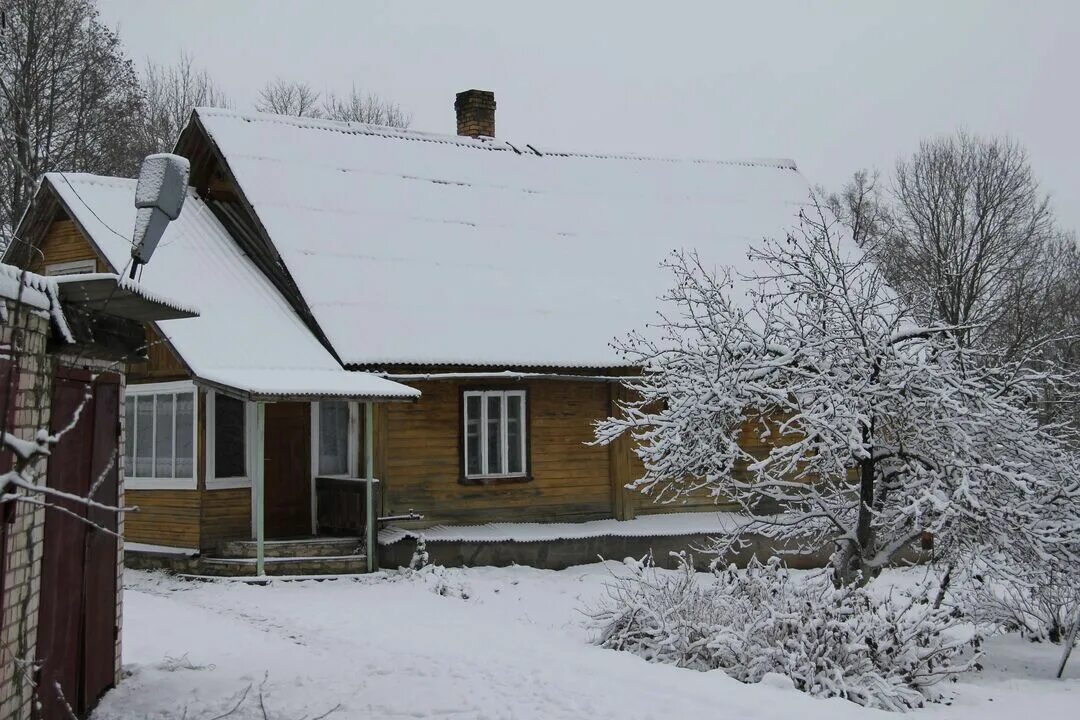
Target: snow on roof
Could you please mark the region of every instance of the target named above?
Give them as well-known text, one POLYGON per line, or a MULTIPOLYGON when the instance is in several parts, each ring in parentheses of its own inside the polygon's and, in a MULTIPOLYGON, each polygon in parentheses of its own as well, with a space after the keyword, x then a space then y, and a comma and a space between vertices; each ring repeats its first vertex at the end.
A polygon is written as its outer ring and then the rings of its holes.
POLYGON ((55 284, 48 278, 29 272, 25 272, 20 268, 6 264, 0 264, 0 297, 12 300, 19 299, 28 306, 40 310, 51 310, 54 304, 54 298, 58 297, 55 284))
POLYGON ((58 287, 63 300, 83 304, 104 313, 139 320, 151 319, 156 320, 196 317, 200 314, 197 308, 153 292, 143 285, 112 273, 83 273, 78 274, 54 276, 50 278, 58 287))
MULTIPOLYGON (((49 314, 62 339, 68 342, 75 342, 61 306, 59 289, 53 279, 32 273, 11 265, 0 263, 0 297, 21 302, 30 307, 49 314)), ((7 321, 6 308, 0 303, 0 321, 7 321)))
MULTIPOLYGON (((182 298, 200 309, 199 318, 158 321, 158 328, 165 334, 195 375, 247 393, 280 395, 283 386, 302 395, 339 395, 353 397, 418 397, 418 391, 384 379, 344 370, 334 357, 323 347, 272 284, 241 251, 211 211, 190 189, 180 217, 168 226, 151 262, 143 268, 138 282, 150 296, 182 298)), ((135 216, 134 200, 136 181, 73 173, 48 173, 46 179, 113 268, 123 274, 129 263, 135 216)))
POLYGON ((427 134, 375 126, 199 108, 198 119, 218 147, 277 248, 323 330, 345 363, 367 365, 406 363, 531 366, 611 367, 623 363, 608 343, 652 319, 672 278, 657 266, 673 249, 696 248, 707 263, 745 265, 747 246, 767 235, 782 235, 808 198, 809 186, 791 161, 701 161, 561 153, 498 140, 427 134))

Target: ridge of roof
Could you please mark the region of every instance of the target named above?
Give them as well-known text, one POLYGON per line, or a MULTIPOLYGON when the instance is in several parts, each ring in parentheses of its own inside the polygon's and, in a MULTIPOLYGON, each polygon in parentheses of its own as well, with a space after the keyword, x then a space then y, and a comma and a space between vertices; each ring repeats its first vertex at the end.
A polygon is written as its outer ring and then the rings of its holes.
POLYGON ((589 159, 618 160, 755 167, 794 171, 799 171, 793 159, 775 158, 720 159, 651 156, 628 153, 597 153, 561 150, 536 146, 529 144, 516 144, 500 138, 480 138, 396 128, 372 124, 281 115, 259 112, 244 112, 221 108, 199 107, 193 110, 199 118, 210 117, 232 118, 245 121, 285 125, 306 129, 420 142, 426 142, 493 151, 506 151, 521 155, 546 156, 589 159))

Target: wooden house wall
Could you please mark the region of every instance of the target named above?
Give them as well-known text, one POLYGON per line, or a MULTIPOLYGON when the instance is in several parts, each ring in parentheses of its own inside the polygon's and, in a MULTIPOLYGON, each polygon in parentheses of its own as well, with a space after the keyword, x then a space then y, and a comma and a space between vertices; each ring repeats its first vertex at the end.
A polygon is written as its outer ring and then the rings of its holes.
POLYGON ((201 521, 201 536, 198 545, 205 551, 211 551, 224 541, 250 538, 252 534, 251 500, 251 489, 247 488, 206 490, 203 482, 201 521))
POLYGON ((46 266, 50 264, 86 260, 95 260, 97 272, 108 272, 108 267, 87 241, 73 221, 69 219, 56 219, 48 230, 42 243, 39 247, 41 254, 34 252, 28 269, 33 272, 44 275, 46 266))
POLYGON ((376 429, 376 473, 383 481, 383 513, 398 514, 413 509, 425 515, 425 523, 476 523, 506 521, 571 521, 611 517, 611 491, 608 448, 586 446, 592 435, 591 421, 606 415, 610 396, 607 384, 545 381, 519 385, 528 389, 529 436, 532 480, 489 484, 462 484, 460 459, 461 425, 460 397, 462 382, 439 381, 414 384, 423 394, 415 404, 389 404, 381 407, 376 420, 384 427, 376 429))
MULTIPOLYGON (((201 547, 200 526, 204 504, 200 490, 150 490, 128 489, 125 496, 127 507, 138 507, 138 511, 129 513, 125 519, 125 537, 133 542, 192 548, 201 547)), ((72 220, 63 218, 53 221, 39 246, 40 254, 33 253, 30 270, 44 274, 46 264, 94 259, 100 272, 106 272, 110 269, 72 220)), ((184 365, 153 327, 147 325, 148 358, 146 362, 128 363, 127 382, 129 386, 147 382, 160 382, 190 378, 184 365)), ((199 487, 203 485, 205 463, 203 429, 205 425, 205 394, 200 392, 197 438, 199 487)), ((222 513, 216 508, 212 513, 215 519, 222 513)))

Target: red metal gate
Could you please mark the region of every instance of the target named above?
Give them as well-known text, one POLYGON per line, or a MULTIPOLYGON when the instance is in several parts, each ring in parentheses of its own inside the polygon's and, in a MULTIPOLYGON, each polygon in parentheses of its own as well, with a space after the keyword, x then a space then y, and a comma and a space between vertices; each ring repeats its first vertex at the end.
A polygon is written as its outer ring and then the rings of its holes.
MULTIPOLYGON (((41 720, 70 719, 67 704, 80 718, 88 715, 104 692, 113 686, 116 632, 116 599, 117 547, 115 537, 94 526, 116 531, 117 521, 114 512, 90 508, 79 502, 50 498, 57 507, 47 509, 45 518, 37 650, 41 667, 38 689, 41 720)), ((118 500, 119 377, 109 374, 93 377, 85 371, 59 370, 54 379, 51 418, 52 433, 64 432, 48 460, 48 485, 54 489, 84 497, 93 492, 92 500, 114 506, 118 500)))

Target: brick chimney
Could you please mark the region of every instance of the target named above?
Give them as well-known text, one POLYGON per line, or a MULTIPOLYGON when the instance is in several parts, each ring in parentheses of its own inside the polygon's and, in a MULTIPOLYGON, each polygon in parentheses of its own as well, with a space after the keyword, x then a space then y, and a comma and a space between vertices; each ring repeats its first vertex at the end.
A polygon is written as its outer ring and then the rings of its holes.
POLYGON ((493 92, 471 89, 456 94, 455 107, 457 118, 457 135, 476 137, 481 136, 495 137, 495 114, 496 104, 493 92))

